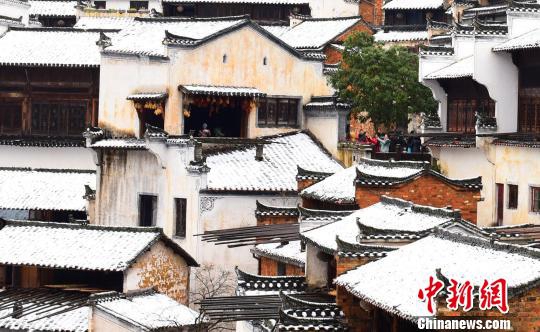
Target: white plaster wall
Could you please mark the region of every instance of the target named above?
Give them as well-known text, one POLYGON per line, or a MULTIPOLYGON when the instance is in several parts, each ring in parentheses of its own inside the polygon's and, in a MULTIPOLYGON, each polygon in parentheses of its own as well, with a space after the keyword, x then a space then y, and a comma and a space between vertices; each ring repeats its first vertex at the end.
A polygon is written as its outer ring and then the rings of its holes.
MULTIPOLYGON (((278 206, 296 206, 299 202, 297 197, 274 195, 219 195, 201 194, 201 231, 206 231, 239 227, 252 226, 256 226, 255 212, 257 199, 264 204, 278 206)), ((205 264, 213 264, 218 266, 223 269, 232 270, 236 266, 245 271, 252 273, 257 273, 258 264, 250 252, 250 246, 235 248, 229 248, 225 245, 221 245, 217 246, 212 243, 205 242, 201 242, 200 250, 200 263, 205 264)))
POLYGON ((446 128, 447 124, 447 95, 446 93, 437 80, 433 80, 425 79, 425 76, 449 65, 455 61, 454 56, 420 56, 419 63, 419 78, 421 83, 431 89, 434 99, 439 102, 438 107, 438 112, 442 127, 442 128, 446 128))
MULTIPOLYGON (((100 75, 99 126, 111 130, 118 136, 139 136, 139 119, 133 101, 125 100, 128 95, 140 92, 169 92, 167 81, 169 67, 167 61, 151 60, 147 57, 125 56, 114 56, 103 54, 101 58, 100 75)), ((165 108, 165 117, 169 112, 179 112, 179 105, 168 102, 165 108)))
POLYGON ((321 142, 332 154, 336 158, 338 154, 337 146, 338 144, 338 132, 339 128, 338 117, 337 115, 332 117, 306 117, 306 128, 310 130, 321 142))
POLYGON ((455 59, 461 59, 469 56, 473 54, 474 50, 475 42, 475 38, 470 35, 460 35, 458 36, 454 36, 453 41, 454 51, 454 55, 455 59))
POLYGON ((306 246, 306 266, 305 264, 307 282, 310 287, 324 287, 327 285, 328 273, 328 264, 324 261, 319 258, 319 254, 320 250, 316 247, 308 243, 306 246))
POLYGON ((81 147, 61 147, 57 148, 51 147, 31 147, 9 146, 0 146, 0 167, 22 167, 39 168, 62 169, 74 169, 95 170, 96 166, 93 160, 92 151, 89 149, 81 147))
POLYGON ((509 12, 507 14, 508 34, 509 38, 513 38, 521 35, 527 32, 540 28, 540 13, 536 12, 525 12, 527 13, 519 12, 509 12))
POLYGON ((477 38, 475 43, 474 54, 474 73, 473 77, 478 83, 482 84, 487 88, 491 98, 496 102, 495 107, 495 114, 497 121, 497 132, 505 133, 517 131, 518 111, 518 68, 513 64, 511 54, 507 52, 492 52, 491 49, 506 38, 496 37, 490 37, 488 38, 477 38))
MULTIPOLYGON (((496 168, 494 177, 495 179, 494 183, 500 183, 504 184, 504 202, 503 223, 507 225, 525 223, 533 223, 540 224, 540 213, 530 212, 531 199, 530 186, 540 186, 540 153, 539 149, 518 147, 492 146, 495 156, 496 168), (508 209, 508 184, 518 185, 518 205, 517 209, 508 209)), ((495 204, 495 194, 493 198, 494 206, 495 204)))
POLYGON ((350 16, 355 16, 359 15, 359 3, 353 1, 335 0, 310 0, 309 3, 311 10, 311 16, 315 18, 341 17, 350 16))

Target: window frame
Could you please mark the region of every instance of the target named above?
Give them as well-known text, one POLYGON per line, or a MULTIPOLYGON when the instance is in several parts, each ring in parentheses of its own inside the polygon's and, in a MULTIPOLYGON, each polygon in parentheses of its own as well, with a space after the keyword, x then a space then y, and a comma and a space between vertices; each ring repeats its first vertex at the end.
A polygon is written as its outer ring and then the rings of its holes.
POLYGON ((529 188, 529 201, 530 199, 529 206, 529 212, 531 213, 540 214, 540 185, 530 185, 529 188), (535 201, 539 201, 538 208, 537 210, 534 209, 534 205, 535 201), (535 191, 538 191, 538 198, 539 199, 535 200, 534 195, 535 191))
POLYGON ((287 264, 283 262, 277 261, 276 262, 276 275, 279 276, 286 276, 287 274, 287 264))
POLYGON ((147 0, 130 0, 129 3, 129 9, 134 9, 138 11, 143 10, 149 10, 149 1, 147 0), (146 3, 146 7, 141 6, 143 5, 141 4, 146 3))
POLYGON ((261 98, 258 103, 256 121, 257 127, 262 128, 298 128, 299 124, 299 118, 301 103, 301 97, 293 96, 266 96, 268 97, 261 98), (286 104, 286 114, 283 112, 282 105, 286 104), (270 111, 269 105, 274 105, 274 110, 270 111))
POLYGON ((519 203, 519 187, 517 184, 511 183, 507 183, 507 199, 506 208, 511 210, 515 210, 518 209, 519 203), (511 204, 512 202, 512 195, 513 187, 515 190, 515 204, 511 204))
POLYGON ((82 99, 74 100, 38 100, 32 101, 30 113, 30 131, 33 136, 51 136, 80 137, 86 127, 90 125, 88 120, 89 116, 89 105, 88 100, 82 99), (72 119, 79 117, 78 122, 80 125, 80 128, 72 127, 72 119), (51 117, 54 112, 58 115, 53 122, 51 117), (58 124, 55 128, 52 127, 53 123, 58 124))
POLYGON ((182 239, 186 238, 187 234, 187 198, 179 197, 175 197, 174 199, 173 197, 174 219, 174 237, 177 238, 182 238, 182 239), (183 230, 182 234, 178 234, 179 228, 179 218, 178 209, 179 207, 178 202, 183 202, 183 209, 182 213, 183 217, 183 230))
POLYGON ((106 2, 108 1, 102 0, 97 0, 99 1, 94 1, 93 3, 95 8, 97 9, 101 9, 103 10, 107 9, 106 2), (104 6, 100 8, 96 3, 100 3, 99 4, 104 6))

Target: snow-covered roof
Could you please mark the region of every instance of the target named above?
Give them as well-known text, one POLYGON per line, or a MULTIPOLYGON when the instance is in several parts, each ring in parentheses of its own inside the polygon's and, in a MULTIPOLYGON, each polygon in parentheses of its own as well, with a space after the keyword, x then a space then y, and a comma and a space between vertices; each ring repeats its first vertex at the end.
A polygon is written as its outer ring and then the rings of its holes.
POLYGON ((120 30, 125 28, 133 24, 135 20, 134 17, 113 17, 85 16, 81 16, 74 26, 75 28, 84 29, 98 29, 111 30, 116 29, 120 30))
POLYGON ((406 319, 415 320, 419 317, 432 315, 427 309, 426 303, 420 301, 417 296, 419 289, 426 287, 430 276, 436 277, 436 269, 440 269, 444 278, 452 278, 461 283, 468 280, 475 286, 481 286, 485 279, 491 282, 501 278, 506 279, 509 289, 522 287, 532 282, 537 282, 540 277, 540 255, 530 250, 503 245, 478 238, 460 235, 437 229, 435 234, 388 253, 386 257, 362 266, 346 273, 336 279, 337 284, 344 287, 354 295, 374 305, 406 319))
POLYGON ((540 48, 540 29, 535 29, 519 36, 513 38, 505 42, 500 44, 497 46, 493 47, 493 51, 507 51, 525 49, 540 48))
POLYGON ((356 16, 354 17, 330 18, 322 19, 307 19, 293 27, 287 28, 278 28, 270 26, 264 26, 265 29, 291 46, 297 49, 319 49, 332 42, 340 36, 358 23, 362 21, 361 17, 356 16))
POLYGON ((428 9, 435 9, 439 8, 443 6, 443 0, 393 0, 383 5, 383 10, 407 10, 428 9))
POLYGON ((143 18, 136 18, 133 23, 127 26, 115 36, 111 40, 112 45, 105 48, 105 53, 134 54, 150 56, 163 57, 167 56, 165 49, 164 41, 166 37, 166 31, 172 35, 177 36, 193 41, 200 41, 224 31, 228 30, 246 23, 247 19, 244 17, 231 17, 229 18, 203 19, 183 19, 165 18, 161 19, 143 18))
POLYGON ((188 4, 198 3, 221 4, 221 3, 228 4, 265 4, 274 5, 287 4, 292 5, 309 4, 308 0, 163 0, 164 3, 190 3, 188 4))
POLYGON ((385 30, 381 30, 373 35, 376 42, 390 42, 409 41, 428 40, 428 33, 426 30, 414 31, 393 31, 391 30, 387 32, 383 31, 385 30))
POLYGON ((127 100, 145 100, 149 99, 153 100, 160 99, 164 99, 168 97, 168 94, 165 92, 143 92, 141 93, 137 93, 131 94, 126 97, 127 100))
MULTIPOLYGON (((188 307, 177 302, 165 295, 150 290, 132 294, 115 296, 110 299, 97 300, 95 307, 121 320, 127 321, 131 324, 141 327, 145 330, 152 330, 171 328, 178 328, 184 326, 195 325, 199 314, 188 307)), ((104 297, 108 294, 99 294, 98 297, 104 297)))
POLYGON ((351 166, 332 175, 319 182, 304 189, 300 194, 303 198, 311 198, 326 202, 329 202, 337 204, 355 204, 355 185, 354 181, 356 177, 356 166, 351 166))
POLYGON ((435 71, 425 76, 425 79, 436 79, 455 78, 472 77, 474 73, 474 56, 471 56, 458 60, 447 66, 441 69, 435 71))
POLYGON ((272 143, 263 145, 263 160, 259 161, 255 159, 255 147, 248 146, 230 151, 220 152, 207 156, 206 162, 210 170, 207 177, 208 190, 215 191, 244 191, 249 192, 266 191, 275 192, 286 191, 293 192, 297 190, 296 174, 298 166, 308 169, 320 171, 335 172, 343 168, 321 145, 307 134, 302 132, 297 132, 269 138, 272 143))
POLYGON ((198 95, 230 96, 251 97, 262 97, 267 95, 256 88, 250 87, 243 87, 221 86, 215 86, 193 85, 181 85, 179 88, 185 93, 189 94, 198 95))
POLYGON ((86 211, 86 201, 83 196, 85 195, 85 185, 90 186, 93 190, 96 186, 96 173, 92 171, 68 170, 50 170, 18 168, 0 168, 0 209, 33 210, 55 210, 86 211))
POLYGON ((98 67, 100 64, 100 56, 99 47, 95 44, 99 37, 99 32, 94 32, 65 28, 13 28, 0 37, 0 50, 9 50, 9 52, 0 52, 0 65, 4 65, 25 66, 30 65, 60 67, 98 67))
POLYGON ((325 251, 330 252, 335 252, 338 248, 336 241, 336 237, 348 242, 355 243, 360 232, 359 227, 369 229, 371 233, 379 231, 387 235, 393 233, 421 233, 456 219, 453 212, 448 210, 417 205, 400 199, 390 198, 382 196, 380 202, 359 210, 355 211, 351 214, 339 220, 308 231, 302 232, 301 237, 325 251))
POLYGON ((300 241, 292 241, 286 244, 276 243, 260 244, 254 247, 251 251, 256 255, 273 258, 273 259, 303 267, 306 261, 306 252, 301 250, 301 246, 300 241))
POLYGON ((53 1, 49 0, 39 1, 31 0, 28 2, 32 5, 27 13, 31 16, 54 16, 58 17, 75 16, 76 14, 76 9, 77 1, 70 1, 72 0, 64 1, 53 1))
POLYGON ((408 178, 409 177, 419 173, 429 165, 429 163, 420 161, 396 161, 378 160, 365 158, 361 158, 358 164, 357 169, 362 173, 374 177, 380 177, 398 179, 408 178))
POLYGON ((130 138, 114 138, 110 139, 103 139, 96 142, 91 145, 92 148, 115 149, 146 149, 146 144, 144 139, 130 138))
POLYGON ((17 265, 36 266, 52 268, 65 268, 81 270, 124 271, 144 252, 158 241, 163 241, 186 260, 190 266, 198 264, 185 251, 169 239, 164 236, 160 228, 136 227, 109 227, 90 225, 44 222, 22 221, 4 221, 5 225, 0 231, 0 264, 9 265, 17 265))
POLYGON ((81 302, 89 295, 80 294, 79 296, 76 292, 66 292, 49 289, 10 289, 0 291, 0 302, 1 306, 0 315, 0 329, 11 331, 53 331, 76 332, 88 332, 90 311, 89 306, 80 306, 81 302), (17 318, 11 317, 14 310, 13 299, 17 297, 17 301, 22 307, 21 317, 17 318))

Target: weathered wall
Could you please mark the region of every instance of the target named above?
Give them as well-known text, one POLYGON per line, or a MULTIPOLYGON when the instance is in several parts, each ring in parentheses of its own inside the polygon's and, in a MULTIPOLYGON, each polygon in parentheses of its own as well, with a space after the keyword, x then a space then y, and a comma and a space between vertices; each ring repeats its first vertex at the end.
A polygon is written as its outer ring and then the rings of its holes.
POLYGON ((125 322, 121 321, 114 317, 101 310, 91 307, 90 311, 89 332, 98 332, 107 331, 116 332, 133 331, 125 322))
POLYGON ((371 261, 369 258, 361 257, 347 257, 336 255, 336 265, 337 273, 336 275, 338 276, 346 272, 368 263, 371 261))
POLYGON ((124 273, 124 292, 131 290, 141 289, 155 287, 157 291, 166 295, 185 305, 188 305, 189 295, 189 268, 183 258, 175 253, 161 242, 158 242, 152 246, 150 250, 137 259, 128 270, 124 273))
POLYGON ((79 148, 65 147, 58 148, 50 147, 30 147, 8 146, 0 146, 0 167, 23 167, 38 168, 61 169, 72 169, 95 170, 96 166, 93 160, 92 151, 83 147, 79 148))
MULTIPOLYGON (((259 257, 260 271, 260 275, 267 276, 278 276, 278 264, 279 262, 273 259, 266 257, 259 257)), ((290 276, 304 276, 305 274, 304 269, 301 267, 287 263, 285 266, 285 275, 290 276)))
POLYGON ((317 288, 320 287, 326 287, 328 279, 328 262, 322 257, 326 255, 321 252, 318 248, 308 243, 306 246, 306 264, 305 268, 306 272, 306 280, 309 286, 317 288))
POLYGON ((358 3, 354 2, 350 2, 342 0, 335 1, 331 0, 308 0, 311 10, 311 16, 317 18, 339 17, 348 16, 355 16, 359 14, 359 7, 358 3))
MULTIPOLYGON (((298 202, 297 198, 293 196, 269 195, 232 195, 202 194, 200 205, 200 223, 201 227, 200 232, 221 229, 240 227, 253 226, 257 225, 257 220, 255 216, 256 202, 258 199, 261 203, 273 206, 295 206, 298 202)), ((204 264, 213 264, 218 266, 223 269, 232 271, 236 265, 244 271, 256 274, 258 269, 258 262, 253 257, 250 251, 250 246, 235 248, 229 248, 225 245, 216 246, 215 244, 201 241, 199 246, 200 250, 199 263, 204 264)))
POLYGON ((477 223, 477 203, 480 199, 480 190, 466 189, 450 185, 431 175, 425 175, 405 183, 390 187, 370 187, 356 186, 356 200, 359 206, 362 208, 378 203, 381 195, 386 195, 414 202, 415 204, 427 205, 441 208, 450 206, 454 209, 460 209, 463 218, 474 223, 477 223))
POLYGON ((311 116, 306 118, 305 128, 309 129, 318 140, 336 157, 338 154, 337 148, 339 132, 339 120, 337 115, 327 116, 311 116))

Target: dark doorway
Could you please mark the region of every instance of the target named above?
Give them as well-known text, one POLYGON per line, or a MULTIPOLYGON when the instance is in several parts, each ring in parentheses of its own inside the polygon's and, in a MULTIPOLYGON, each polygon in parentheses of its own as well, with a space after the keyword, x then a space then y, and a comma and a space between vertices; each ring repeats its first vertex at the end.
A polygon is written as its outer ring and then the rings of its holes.
POLYGON ((497 225, 499 226, 503 225, 504 199, 504 185, 497 182, 496 187, 497 190, 496 195, 496 203, 497 201, 496 215, 497 225))
POLYGON ((164 129, 164 122, 163 113, 156 112, 156 110, 143 108, 139 113, 140 125, 140 137, 143 137, 146 130, 146 126, 147 124, 157 128, 164 129))
POLYGON ((155 226, 157 217, 157 196, 151 195, 146 195, 142 194, 139 198, 139 225, 145 227, 155 226))
POLYGON ((249 110, 249 101, 239 98, 226 98, 197 97, 189 104, 187 112, 184 112, 185 123, 184 128, 184 133, 196 136, 201 136, 200 132, 205 122, 210 132, 210 136, 217 137, 244 137, 246 134, 246 122, 244 109, 249 110))

